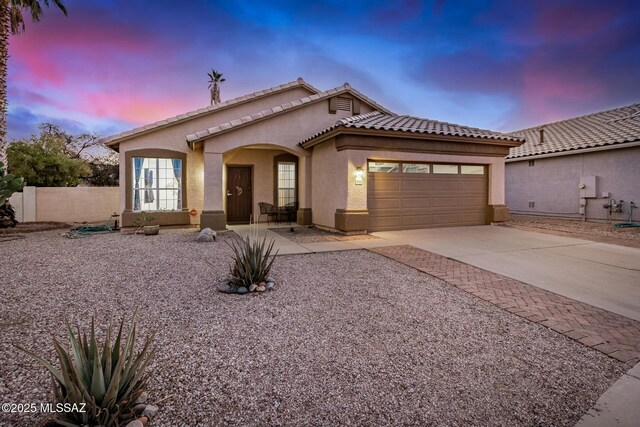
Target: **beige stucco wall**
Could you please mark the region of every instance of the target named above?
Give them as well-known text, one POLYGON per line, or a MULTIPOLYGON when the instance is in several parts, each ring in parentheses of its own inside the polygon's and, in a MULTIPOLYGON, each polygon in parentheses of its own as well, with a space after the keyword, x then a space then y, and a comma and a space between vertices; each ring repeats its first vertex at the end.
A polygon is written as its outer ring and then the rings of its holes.
POLYGON ((503 157, 474 156, 386 151, 360 150, 350 150, 336 151, 334 140, 330 140, 313 147, 312 200, 313 222, 318 225, 335 228, 335 215, 336 209, 347 209, 352 210, 367 209, 367 163, 368 159, 375 160, 479 164, 488 166, 489 204, 496 205, 504 204, 504 199, 505 162, 503 157), (358 167, 362 168, 365 172, 362 185, 355 185, 355 172, 358 167))
MULTIPOLYGON (((296 87, 291 89, 252 101, 248 103, 235 105, 195 119, 140 135, 120 143, 119 153, 120 161, 120 176, 125 177, 125 155, 127 151, 142 149, 165 149, 179 151, 187 154, 187 206, 183 207, 189 210, 195 209, 198 213, 195 217, 191 216, 191 224, 199 224, 199 216, 204 208, 205 159, 202 150, 192 151, 186 141, 186 135, 201 131, 216 125, 276 106, 297 99, 307 96, 311 93, 306 88, 296 87)), ((123 178, 120 184, 119 212, 124 211, 126 199, 125 188, 127 184, 123 178)))
MULTIPOLYGON (((265 150, 284 150, 299 157, 299 200, 301 208, 311 208, 314 176, 313 159, 309 160, 311 152, 298 146, 300 141, 332 125, 338 120, 353 115, 346 111, 338 111, 334 114, 328 113, 328 99, 313 104, 309 104, 281 115, 210 138, 204 143, 205 170, 204 174, 205 186, 204 209, 213 211, 224 209, 226 186, 225 168, 220 169, 216 166, 224 154, 241 147, 251 146, 265 150)), ((272 170, 266 172, 263 177, 261 170, 254 170, 254 181, 269 178, 269 186, 273 180, 272 170)), ((255 153, 255 160, 260 164, 266 159, 270 161, 274 157, 262 157, 255 153)), ((373 111, 369 106, 361 104, 361 113, 373 111)), ((257 203, 264 200, 254 199, 254 212, 258 212, 257 203)), ((239 160, 230 160, 224 155, 224 163, 233 163, 239 160)), ((248 158, 245 164, 251 164, 248 158)), ((272 195, 266 200, 274 199, 272 195)))
POLYGON ((76 222, 100 222, 107 221, 113 212, 117 212, 119 208, 119 187, 113 187, 37 187, 36 192, 35 215, 37 221, 76 222))

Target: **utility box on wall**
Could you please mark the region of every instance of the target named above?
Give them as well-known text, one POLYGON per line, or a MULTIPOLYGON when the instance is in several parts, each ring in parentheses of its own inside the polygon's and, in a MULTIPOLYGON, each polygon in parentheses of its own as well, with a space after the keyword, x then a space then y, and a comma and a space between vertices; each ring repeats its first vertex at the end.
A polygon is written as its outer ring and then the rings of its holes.
POLYGON ((593 175, 587 175, 589 176, 584 176, 580 178, 580 183, 579 187, 580 191, 580 198, 594 198, 598 197, 597 194, 597 187, 596 189, 597 181, 597 176, 593 175))

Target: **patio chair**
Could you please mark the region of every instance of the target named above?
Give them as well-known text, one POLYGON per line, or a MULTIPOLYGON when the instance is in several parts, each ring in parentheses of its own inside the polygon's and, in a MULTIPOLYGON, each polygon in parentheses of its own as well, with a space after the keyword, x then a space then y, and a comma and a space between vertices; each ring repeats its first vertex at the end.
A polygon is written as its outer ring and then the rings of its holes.
POLYGON ((297 214, 298 206, 298 202, 287 203, 282 209, 281 207, 281 213, 285 216, 286 216, 288 223, 291 224, 293 218, 295 219, 297 214))
POLYGON ((275 222, 278 223, 278 213, 273 204, 271 204, 264 202, 260 202, 259 205, 260 212, 258 220, 259 223, 262 215, 267 215, 267 219, 268 225, 270 224, 270 220, 271 218, 275 219, 275 222))

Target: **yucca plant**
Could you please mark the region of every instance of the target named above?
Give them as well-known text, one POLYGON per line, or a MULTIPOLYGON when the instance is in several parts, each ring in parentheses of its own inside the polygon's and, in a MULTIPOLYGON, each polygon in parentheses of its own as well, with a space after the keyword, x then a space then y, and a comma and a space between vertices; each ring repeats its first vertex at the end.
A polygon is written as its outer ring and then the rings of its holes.
POLYGON ((146 387, 149 374, 144 373, 152 359, 155 351, 152 346, 153 334, 147 337, 141 351, 135 354, 136 327, 137 320, 134 314, 131 328, 122 347, 123 318, 115 341, 112 346, 113 323, 109 324, 104 342, 101 349, 97 342, 95 332, 95 320, 92 318, 90 338, 79 332, 75 335, 68 321, 65 320, 67 332, 71 348, 69 353, 54 337, 54 345, 59 361, 60 369, 54 367, 52 363, 30 351, 18 346, 17 347, 34 358, 48 370, 52 378, 54 405, 76 405, 75 408, 84 407, 85 412, 57 412, 51 421, 63 426, 96 426, 115 427, 124 425, 136 416, 133 410, 137 400, 146 387))
POLYGON ((265 281, 269 274, 277 253, 272 256, 274 240, 267 244, 265 235, 262 241, 258 240, 256 236, 252 237, 250 233, 240 242, 234 242, 230 244, 233 251, 234 251, 230 274, 230 280, 233 285, 238 287, 242 286, 248 288, 253 284, 257 284, 265 281))

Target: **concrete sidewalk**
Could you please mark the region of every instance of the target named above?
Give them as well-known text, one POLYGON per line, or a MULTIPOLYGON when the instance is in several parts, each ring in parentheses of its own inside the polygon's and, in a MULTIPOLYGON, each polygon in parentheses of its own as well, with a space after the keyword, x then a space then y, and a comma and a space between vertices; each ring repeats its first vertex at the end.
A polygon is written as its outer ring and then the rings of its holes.
MULTIPOLYGON (((258 225, 258 235, 261 240, 266 235, 268 240, 274 239, 274 251, 277 250, 280 255, 286 255, 325 252, 366 249, 370 248, 396 245, 396 242, 380 238, 378 239, 369 239, 342 241, 335 241, 304 243, 297 243, 280 234, 273 232, 264 224, 258 225)), ((227 227, 243 238, 250 233, 251 227, 248 225, 232 225, 227 227)), ((285 229, 290 227, 281 227, 285 229)))
POLYGON ((596 403, 580 420, 575 427, 597 427, 606 426, 637 427, 640 423, 640 363, 638 363, 626 373, 608 390, 600 397, 596 403))

